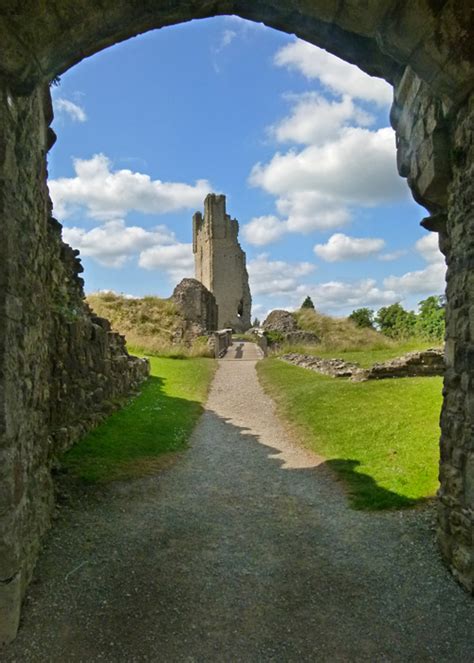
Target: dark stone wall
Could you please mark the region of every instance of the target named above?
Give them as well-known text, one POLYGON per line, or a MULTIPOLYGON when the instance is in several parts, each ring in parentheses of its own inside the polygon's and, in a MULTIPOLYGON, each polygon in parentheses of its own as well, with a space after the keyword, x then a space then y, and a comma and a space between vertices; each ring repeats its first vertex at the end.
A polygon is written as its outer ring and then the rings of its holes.
POLYGON ((110 331, 107 321, 93 317, 83 300, 82 280, 78 275, 82 269, 75 252, 61 241, 61 227, 50 215, 51 208, 46 183, 46 154, 53 138, 47 126, 52 118, 48 87, 42 87, 31 96, 15 97, 6 89, 0 90, 0 211, 2 222, 0 228, 0 636, 0 642, 10 640, 16 631, 21 600, 32 573, 43 534, 49 526, 55 499, 50 469, 58 454, 68 448, 110 411, 148 374, 148 362, 127 355, 123 338, 110 331))
POLYGON ((460 108, 448 98, 434 94, 408 67, 395 89, 395 100, 391 116, 397 133, 398 165, 400 173, 407 178, 415 199, 431 212, 421 225, 439 234, 439 245, 447 260, 447 294, 444 399, 441 416, 439 513, 437 536, 443 558, 455 576, 468 591, 474 592, 474 95, 460 108))
POLYGON ((474 15, 471 0, 355 0, 152 0, 50 0, 46 3, 3 0, 0 15, 0 41, 2 48, 0 63, 0 76, 17 89, 29 92, 39 83, 59 75, 82 59, 111 45, 146 31, 190 20, 218 15, 238 15, 296 35, 320 46, 374 75, 382 76, 391 82, 407 64, 438 93, 449 94, 451 98, 462 101, 473 87, 474 57, 472 42, 474 15))
POLYGON ((453 178, 449 190, 447 225, 442 244, 448 263, 447 288, 446 372, 444 387, 444 400, 441 418, 442 435, 441 444, 438 539, 444 559, 460 582, 470 591, 474 593, 474 94, 470 100, 459 112, 453 122, 452 148, 453 166, 453 178))

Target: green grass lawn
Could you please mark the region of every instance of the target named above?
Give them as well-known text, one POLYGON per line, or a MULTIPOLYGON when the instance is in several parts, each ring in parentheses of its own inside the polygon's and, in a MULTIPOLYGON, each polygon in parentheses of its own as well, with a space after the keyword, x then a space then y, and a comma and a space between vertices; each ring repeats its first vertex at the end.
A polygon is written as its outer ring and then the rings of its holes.
POLYGON ((190 435, 201 413, 216 366, 213 360, 201 358, 179 360, 166 358, 150 357, 151 377, 143 387, 140 394, 122 409, 116 412, 86 436, 62 457, 63 466, 77 477, 89 482, 99 482, 129 478, 151 474, 161 467, 170 453, 182 450, 186 447, 190 435))
POLYGON ((441 404, 442 378, 408 378, 352 383, 346 380, 335 379, 287 364, 277 359, 269 358, 257 364, 259 377, 264 388, 275 400, 282 416, 296 430, 304 444, 325 458, 327 462, 345 482, 348 488, 352 506, 359 509, 381 509, 411 506, 435 494, 438 485, 439 433, 438 421, 441 404))

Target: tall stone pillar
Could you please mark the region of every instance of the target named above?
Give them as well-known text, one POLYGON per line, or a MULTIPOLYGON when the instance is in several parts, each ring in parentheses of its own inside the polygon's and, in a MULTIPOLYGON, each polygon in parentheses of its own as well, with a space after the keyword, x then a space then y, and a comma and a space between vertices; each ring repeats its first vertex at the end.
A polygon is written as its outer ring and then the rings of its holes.
POLYGON ((415 199, 429 210, 430 214, 422 223, 425 228, 438 233, 440 248, 447 261, 446 349, 445 353, 446 367, 443 392, 444 398, 440 422, 441 426, 437 537, 443 558, 459 582, 470 592, 474 592, 474 95, 459 110, 450 99, 437 96, 408 67, 395 88, 395 99, 391 115, 392 122, 397 134, 397 160, 400 174, 407 178, 415 199))
POLYGON ((0 92, 0 412, 0 643, 6 643, 14 637, 18 624, 22 596, 30 579, 41 536, 48 526, 53 497, 50 475, 44 457, 47 451, 42 443, 47 437, 49 362, 49 335, 51 312, 51 298, 48 263, 44 249, 48 236, 49 201, 46 183, 46 154, 48 147, 48 121, 52 116, 48 88, 40 88, 28 96, 16 96, 4 87, 0 92))
POLYGON ((441 446, 438 539, 443 556, 453 573, 466 589, 474 593, 474 94, 453 120, 452 146, 453 162, 453 178, 449 190, 449 199, 446 232, 443 236, 442 247, 447 259, 447 287, 446 372, 444 386, 444 399, 441 418, 441 446))

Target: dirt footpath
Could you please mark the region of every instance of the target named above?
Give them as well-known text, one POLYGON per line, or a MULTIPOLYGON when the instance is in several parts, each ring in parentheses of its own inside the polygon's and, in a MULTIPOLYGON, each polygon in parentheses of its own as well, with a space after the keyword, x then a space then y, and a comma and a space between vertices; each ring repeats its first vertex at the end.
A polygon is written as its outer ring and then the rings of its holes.
POLYGON ((194 433, 191 447, 172 466, 155 477, 90 490, 62 507, 37 568, 36 579, 29 592, 17 641, 0 655, 3 662, 58 662, 225 661, 378 661, 474 661, 474 600, 460 589, 441 564, 433 539, 431 508, 403 512, 367 513, 350 510, 342 491, 319 458, 292 445, 257 380, 254 361, 246 361, 245 346, 234 361, 221 361, 205 412, 194 433))

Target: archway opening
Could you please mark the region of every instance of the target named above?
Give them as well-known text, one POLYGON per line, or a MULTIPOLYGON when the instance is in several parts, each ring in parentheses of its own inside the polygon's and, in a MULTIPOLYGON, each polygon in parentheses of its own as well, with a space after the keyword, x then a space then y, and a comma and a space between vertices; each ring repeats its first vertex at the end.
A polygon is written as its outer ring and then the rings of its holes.
MULTIPOLYGON (((146 137, 146 164, 116 166, 117 154, 98 157, 82 152, 72 177, 53 176, 52 193, 68 214, 75 204, 89 221, 66 220, 66 238, 86 254, 88 269, 100 262, 115 276, 121 267, 128 286, 127 296, 154 292, 154 278, 169 277, 160 294, 166 295, 178 279, 175 268, 179 256, 184 276, 193 277, 189 197, 199 208, 207 187, 230 195, 231 213, 240 219, 242 241, 248 254, 252 288, 257 314, 274 308, 299 309, 305 294, 310 292, 318 312, 344 317, 360 307, 382 309, 407 298, 411 309, 427 295, 436 295, 444 282, 443 258, 436 250, 437 236, 417 227, 423 212, 410 200, 407 185, 396 173, 395 134, 387 124, 392 92, 388 84, 368 77, 306 43, 228 18, 174 28, 145 38, 146 54, 143 60, 128 59, 144 80, 151 80, 146 61, 158 77, 158 97, 139 102, 137 85, 133 105, 154 110, 156 135, 146 137), (194 58, 196 89, 186 74, 188 53, 180 55, 181 68, 173 64, 173 76, 177 83, 164 98, 161 92, 165 82, 156 65, 167 51, 170 63, 178 50, 171 37, 181 32, 194 58), (244 89, 252 70, 257 77, 257 67, 264 68, 263 81, 277 74, 285 78, 270 91, 264 87, 236 107, 236 98, 224 91, 244 89), (168 189, 181 187, 174 201, 176 214, 160 208, 162 181, 168 189), (128 183, 130 200, 121 202, 124 219, 110 219, 117 213, 114 184, 128 183), (127 235, 130 229, 144 238, 129 251, 115 239, 127 235), (154 175, 153 153, 174 154, 168 170, 163 158, 154 175), (173 157, 181 149, 187 154, 185 179, 181 159, 173 157), (168 224, 157 238, 153 234, 162 217, 168 224), (265 112, 258 117, 258 136, 252 126, 260 106, 265 112), (257 44, 264 53, 260 61, 251 50, 257 44), (166 144, 175 122, 175 144, 166 144), (407 230, 400 234, 399 218, 404 218, 407 230), (266 142, 260 154, 255 148, 264 136, 266 142), (139 208, 145 195, 147 207, 139 208), (133 198, 138 181, 139 197, 133 198), (186 129, 179 129, 178 116, 186 129), (178 88, 188 93, 180 98, 178 88), (140 273, 134 282, 133 269, 140 273), (141 293, 133 289, 140 282, 141 293), (123 253, 110 254, 111 248, 123 253)), ((102 70, 114 108, 119 104, 125 67, 110 55, 110 63, 102 70), (116 93, 112 91, 113 71, 121 71, 116 93)), ((400 506, 422 499, 381 487, 379 504, 386 504, 387 493, 400 506)), ((62 106, 73 97, 65 79, 53 94, 62 106)), ((324 348, 334 357, 358 347, 354 338, 345 336, 346 347, 324 348)), ((405 352, 389 342, 382 349, 388 357, 405 352)), ((436 491, 436 461, 431 453, 432 482, 431 495, 436 491)), ((352 457, 353 478, 365 474, 352 457)), ((141 159, 139 132, 135 128, 133 141, 141 159)), ((97 287, 121 291, 112 281, 97 287)), ((437 444, 436 414, 431 452, 437 444)), ((105 95, 97 106, 107 107, 105 95)), ((398 330, 401 336, 409 334, 408 328, 398 330)), ((134 55, 138 55, 138 43, 133 44, 134 55)), ((95 97, 92 89, 83 99, 95 97)), ((395 464, 396 448, 389 463, 395 464)), ((124 113, 133 114, 132 105, 124 113)), ((169 70, 165 80, 173 79, 169 70)))
MULTIPOLYGON (((80 19, 68 3, 62 3, 60 12, 35 14, 35 7, 19 7, 0 23, 6 56, 2 66, 2 128, 6 138, 2 171, 3 244, 9 253, 2 272, 4 323, 2 338, 4 415, 2 425, 6 458, 5 473, 16 479, 9 482, 6 498, 7 536, 0 574, 2 594, 14 608, 2 622, 2 640, 10 639, 17 626, 21 598, 28 583, 41 536, 48 524, 51 510, 51 484, 45 461, 50 438, 52 391, 37 386, 51 383, 51 376, 65 369, 63 363, 56 361, 58 346, 63 353, 68 344, 57 328, 72 294, 80 295, 79 267, 73 254, 61 245, 55 221, 51 219, 45 180, 45 154, 54 137, 46 129, 51 119, 48 97, 40 86, 86 56, 141 32, 193 18, 229 12, 228 2, 207 7, 205 3, 184 8, 171 3, 153 9, 125 4, 84 2, 80 19), (26 525, 31 521, 38 523, 34 532, 26 525), (51 314, 45 315, 45 301, 51 314), (32 44, 27 50, 19 45, 32 44)), ((472 590, 472 518, 472 456, 469 452, 470 405, 465 386, 470 384, 470 338, 467 331, 472 294, 469 284, 470 244, 459 240, 466 236, 465 221, 471 183, 466 174, 470 158, 469 123, 470 111, 466 101, 472 89, 472 53, 465 33, 463 12, 452 11, 451 3, 431 3, 422 7, 390 8, 383 2, 359 12, 349 3, 340 12, 338 3, 321 3, 295 12, 293 4, 263 2, 247 7, 245 1, 232 4, 234 13, 298 34, 391 81, 397 90, 391 118, 397 129, 399 171, 408 177, 415 196, 432 212, 425 226, 440 232, 443 251, 449 255, 448 308, 451 323, 448 329, 446 395, 442 419, 443 433, 439 533, 443 555, 464 586, 472 590)), ((90 331, 76 329, 76 339, 90 331)), ((79 364, 86 355, 78 351, 79 364)), ((91 366, 95 358, 86 357, 91 366)))

